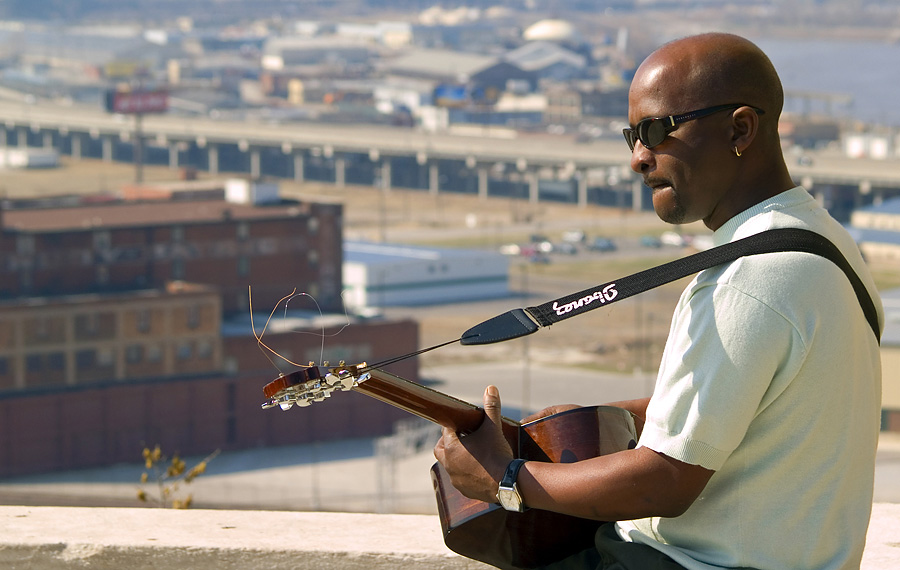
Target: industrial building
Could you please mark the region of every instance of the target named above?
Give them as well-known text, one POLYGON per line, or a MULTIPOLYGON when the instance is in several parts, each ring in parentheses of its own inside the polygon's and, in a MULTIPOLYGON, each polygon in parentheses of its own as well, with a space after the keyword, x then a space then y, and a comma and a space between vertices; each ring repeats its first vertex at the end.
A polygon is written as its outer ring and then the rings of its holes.
POLYGON ((507 257, 492 251, 431 248, 361 242, 345 242, 343 272, 344 302, 349 309, 359 311, 370 308, 450 303, 504 297, 509 295, 508 281, 509 261, 507 257))

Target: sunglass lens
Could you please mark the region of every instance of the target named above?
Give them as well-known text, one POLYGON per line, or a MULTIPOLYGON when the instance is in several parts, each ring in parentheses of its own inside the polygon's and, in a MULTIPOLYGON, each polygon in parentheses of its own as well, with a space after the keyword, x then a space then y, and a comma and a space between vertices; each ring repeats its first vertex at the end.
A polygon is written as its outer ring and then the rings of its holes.
POLYGON ((633 152, 636 140, 635 131, 630 128, 623 129, 623 134, 627 144, 633 152))
POLYGON ((663 142, 667 135, 663 121, 656 119, 649 119, 638 124, 638 134, 642 143, 647 148, 651 148, 663 142))

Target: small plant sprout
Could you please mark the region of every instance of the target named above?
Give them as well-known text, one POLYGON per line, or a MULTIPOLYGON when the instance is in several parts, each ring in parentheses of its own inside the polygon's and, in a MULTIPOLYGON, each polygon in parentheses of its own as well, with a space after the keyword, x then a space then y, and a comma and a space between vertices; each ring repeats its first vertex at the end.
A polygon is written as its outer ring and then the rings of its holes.
POLYGON ((141 475, 137 497, 140 501, 160 507, 169 507, 177 509, 189 509, 193 500, 193 494, 182 492, 181 486, 190 484, 199 476, 205 473, 208 463, 219 454, 221 450, 216 450, 188 470, 186 463, 177 453, 170 459, 163 454, 160 446, 156 445, 153 449, 145 447, 142 453, 146 470, 141 475), (157 490, 155 494, 148 493, 144 486, 153 485, 154 481, 157 490))

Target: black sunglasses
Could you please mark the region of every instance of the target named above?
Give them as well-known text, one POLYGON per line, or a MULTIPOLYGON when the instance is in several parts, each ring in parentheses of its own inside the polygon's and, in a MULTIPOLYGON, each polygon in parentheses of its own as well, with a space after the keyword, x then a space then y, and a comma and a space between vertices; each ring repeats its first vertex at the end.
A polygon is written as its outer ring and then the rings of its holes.
MULTIPOLYGON (((629 147, 633 152, 636 142, 640 141, 645 148, 651 148, 663 142, 668 134, 676 130, 679 124, 701 118, 722 111, 735 109, 749 105, 739 104, 727 104, 715 106, 678 115, 654 118, 645 118, 638 122, 634 128, 623 128, 623 134, 629 147)), ((754 107, 748 106, 759 114, 764 114, 764 110, 754 107)))

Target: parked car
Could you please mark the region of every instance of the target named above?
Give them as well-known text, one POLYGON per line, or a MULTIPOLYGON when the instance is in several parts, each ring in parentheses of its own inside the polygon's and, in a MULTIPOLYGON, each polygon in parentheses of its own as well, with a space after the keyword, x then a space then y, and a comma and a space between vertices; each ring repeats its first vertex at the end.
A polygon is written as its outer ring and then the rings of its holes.
POLYGON ((666 231, 661 234, 660 238, 661 244, 679 247, 683 247, 689 245, 690 241, 687 237, 674 231, 666 231))
POLYGON ((587 245, 588 249, 595 251, 607 252, 610 251, 615 251, 617 247, 614 241, 608 238, 602 237, 596 237, 587 245))
POLYGON ((512 243, 510 244, 505 244, 500 246, 499 251, 502 254, 511 256, 520 255, 521 251, 521 247, 517 244, 512 243))
POLYGON ((658 248, 662 247, 662 241, 658 237, 650 235, 645 235, 640 238, 640 243, 642 247, 658 248))
POLYGON ((585 243, 587 238, 585 232, 580 230, 572 230, 563 232, 562 237, 562 241, 570 243, 585 243))
POLYGON ((554 251, 554 244, 548 240, 537 242, 533 242, 534 247, 540 252, 545 253, 550 253, 554 251))
POLYGON ((572 243, 565 241, 554 245, 553 248, 553 252, 556 253, 568 255, 574 255, 578 253, 578 248, 572 243))

